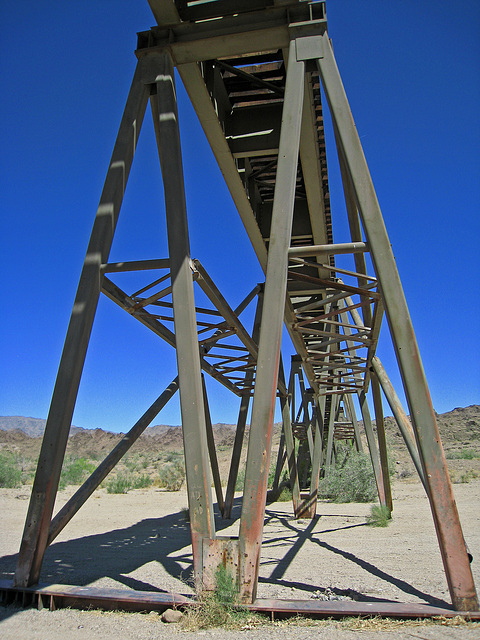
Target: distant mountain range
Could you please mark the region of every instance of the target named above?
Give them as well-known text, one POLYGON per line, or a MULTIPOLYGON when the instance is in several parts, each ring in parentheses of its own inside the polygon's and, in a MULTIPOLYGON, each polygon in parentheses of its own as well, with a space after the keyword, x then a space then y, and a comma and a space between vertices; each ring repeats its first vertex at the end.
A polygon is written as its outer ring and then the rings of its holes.
MULTIPOLYGON (((45 419, 20 416, 0 416, 0 430, 7 431, 19 431, 29 436, 34 438, 43 436, 46 423, 45 419)), ((163 436, 173 430, 178 429, 181 435, 181 428, 177 426, 173 426, 160 424, 147 428, 144 434, 151 437, 158 436, 163 436)), ((224 431, 231 432, 232 429, 235 429, 235 425, 231 425, 222 423, 219 423, 212 426, 217 431, 224 431)), ((70 436, 87 431, 97 431, 99 430, 85 429, 80 427, 72 426, 70 432, 70 436)))
MULTIPOLYGON (((38 437, 43 435, 45 428, 46 420, 44 419, 35 418, 20 416, 0 416, 0 429, 6 431, 17 430, 22 432, 31 437, 38 437)), ((71 435, 83 431, 83 428, 72 426, 70 431, 71 435)))
MULTIPOLYGON (((453 443, 468 443, 475 444, 480 441, 480 405, 472 405, 464 408, 456 408, 452 411, 437 415, 438 422, 443 442, 453 443)), ((42 436, 45 428, 46 420, 42 419, 20 416, 0 416, 0 430, 8 432, 19 432, 33 438, 38 438, 42 436)), ((146 429, 142 437, 160 438, 167 444, 181 443, 182 433, 181 427, 159 424, 146 429)), ((232 445, 236 426, 231 424, 218 423, 213 425, 216 440, 232 445)), ((99 429, 87 429, 71 426, 70 436, 76 436, 90 439, 93 434, 103 434, 107 437, 118 437, 122 435, 99 429)), ((397 431, 393 417, 386 418, 387 425, 393 432, 397 431)), ((280 425, 275 425, 277 430, 280 425)))

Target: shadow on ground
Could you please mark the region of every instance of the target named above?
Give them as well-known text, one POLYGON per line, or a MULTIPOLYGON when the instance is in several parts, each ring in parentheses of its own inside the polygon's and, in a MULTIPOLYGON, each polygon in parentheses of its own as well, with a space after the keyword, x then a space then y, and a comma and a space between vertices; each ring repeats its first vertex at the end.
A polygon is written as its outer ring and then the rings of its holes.
MULTIPOLYGON (((182 580, 191 576, 192 560, 190 541, 190 526, 183 511, 160 518, 148 518, 126 528, 52 544, 46 552, 39 582, 85 586, 104 578, 110 578, 129 589, 158 592, 170 592, 160 585, 144 582, 128 574, 151 562, 159 563, 171 577, 182 580)), ((281 535, 264 541, 265 549, 279 544, 285 548, 284 554, 274 565, 269 576, 260 578, 260 582, 296 588, 303 591, 312 598, 326 590, 320 586, 285 580, 286 571, 306 542, 317 545, 330 552, 333 556, 338 555, 359 566, 365 571, 393 585, 407 595, 419 598, 428 604, 450 608, 449 603, 418 590, 412 585, 387 573, 381 569, 347 551, 335 547, 320 539, 323 532, 314 532, 320 516, 300 528, 292 518, 273 508, 266 508, 266 523, 277 521, 283 526, 281 535)), ((0 579, 11 580, 15 570, 18 554, 0 557, 0 579)), ((338 596, 347 596, 355 600, 388 602, 388 599, 367 597, 353 590, 333 589, 328 590, 338 596)), ((240 516, 241 499, 236 499, 231 520, 224 521, 216 513, 216 529, 219 533, 240 516)), ((361 523, 344 527, 353 529, 366 524, 361 523)), ((264 567, 271 562, 266 560, 264 567)))

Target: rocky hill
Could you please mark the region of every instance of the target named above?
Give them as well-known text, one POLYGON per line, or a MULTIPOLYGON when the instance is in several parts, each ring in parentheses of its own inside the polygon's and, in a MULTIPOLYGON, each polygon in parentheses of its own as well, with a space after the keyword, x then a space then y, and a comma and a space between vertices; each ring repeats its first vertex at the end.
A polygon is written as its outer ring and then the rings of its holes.
MULTIPOLYGON (((437 416, 442 439, 446 451, 455 450, 465 446, 480 450, 480 405, 474 405, 457 409, 437 416)), ((0 417, 0 448, 18 453, 29 458, 34 458, 38 456, 46 420, 18 416, 0 417)), ((114 447, 123 435, 98 429, 85 429, 72 427, 68 444, 67 454, 95 459, 101 459, 114 447)), ((160 425, 148 428, 132 448, 132 452, 145 453, 154 451, 163 452, 181 451, 183 447, 182 428, 177 426, 160 425)), ((230 455, 235 435, 235 425, 220 423, 213 425, 214 437, 218 449, 230 455)), ((405 446, 393 418, 386 418, 386 427, 389 447, 395 457, 402 454, 405 446)), ((281 425, 275 425, 275 439, 277 442, 281 425)))

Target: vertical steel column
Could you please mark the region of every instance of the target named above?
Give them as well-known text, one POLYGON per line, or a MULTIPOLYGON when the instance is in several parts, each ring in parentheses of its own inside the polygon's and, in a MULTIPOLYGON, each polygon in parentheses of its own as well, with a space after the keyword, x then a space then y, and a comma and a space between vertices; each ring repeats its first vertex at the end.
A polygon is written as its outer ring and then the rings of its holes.
POLYGON ((289 404, 287 398, 281 397, 280 400, 282 413, 283 431, 285 438, 285 447, 292 493, 292 497, 294 513, 297 513, 300 502, 300 488, 297 463, 295 452, 295 446, 291 420, 289 404))
POLYGON ((14 579, 14 587, 27 586, 38 582, 45 549, 70 427, 92 327, 100 293, 102 276, 100 270, 101 264, 107 262, 119 214, 149 95, 149 89, 141 81, 142 63, 138 62, 126 104, 103 189, 78 286, 54 389, 35 477, 14 579))
POLYGON ((207 444, 209 453, 210 463, 217 502, 220 513, 223 513, 224 505, 223 493, 219 469, 212 424, 204 375, 202 373, 202 382, 205 413, 207 444))
POLYGON ((329 418, 327 438, 326 457, 325 472, 328 473, 332 465, 333 460, 334 430, 334 424, 336 417, 337 409, 339 401, 339 395, 331 395, 331 401, 329 418))
POLYGON ((364 427, 376 483, 380 505, 386 505, 385 487, 384 486, 383 471, 381 466, 374 435, 370 412, 368 405, 366 393, 362 391, 358 393, 358 399, 363 419, 364 427))
POLYGON ((358 451, 363 453, 363 446, 361 440, 359 427, 354 406, 353 399, 351 394, 346 394, 344 403, 347 411, 349 418, 353 425, 355 434, 355 443, 358 451))
MULTIPOLYGON (((237 424, 228 480, 222 517, 226 519, 230 518, 233 505, 236 481, 237 481, 239 467, 248 412, 250 401, 250 385, 254 385, 255 368, 251 367, 247 369, 245 376, 245 389, 242 397, 237 424)), ((258 345, 259 334, 262 316, 263 302, 263 285, 258 292, 257 303, 252 334, 253 341, 258 345)))
POLYGON ((280 138, 265 287, 263 317, 268 322, 262 322, 260 334, 258 359, 246 469, 245 488, 239 534, 240 568, 240 585, 242 600, 246 602, 252 601, 256 594, 271 447, 271 438, 277 388, 281 341, 284 315, 288 264, 288 250, 291 238, 304 88, 304 62, 297 62, 296 41, 290 43, 280 138))
POLYGON ((391 513, 393 510, 393 504, 391 488, 389 467, 388 462, 387 447, 385 429, 384 418, 380 386, 377 378, 373 376, 371 379, 371 387, 374 404, 375 417, 376 421, 377 437, 382 473, 383 484, 385 499, 385 504, 391 513))
POLYGON ((314 518, 316 514, 316 509, 318 498, 319 477, 322 464, 323 443, 322 432, 320 426, 319 413, 323 423, 323 417, 322 412, 317 404, 318 399, 313 403, 312 411, 313 411, 311 423, 315 433, 313 449, 311 456, 311 469, 310 484, 308 494, 302 501, 300 506, 295 515, 299 518, 314 518))
POLYGON ((478 610, 478 600, 455 502, 436 420, 411 320, 389 240, 359 138, 336 64, 327 32, 317 38, 320 51, 317 60, 319 72, 334 123, 338 132, 338 138, 350 177, 363 227, 382 292, 388 321, 404 385, 417 440, 419 453, 429 489, 428 493, 453 606, 458 610, 478 610))
POLYGON ((278 491, 280 482, 281 474, 283 470, 287 457, 285 446, 285 436, 283 428, 282 428, 277 455, 277 459, 274 478, 272 488, 272 495, 276 496, 278 491))
POLYGON ((203 573, 203 539, 215 538, 211 486, 211 478, 209 466, 203 393, 188 231, 184 184, 175 85, 173 60, 167 51, 153 56, 157 66, 156 86, 157 90, 156 103, 152 109, 160 159, 165 196, 166 215, 172 290, 178 372, 180 384, 180 397, 192 542, 194 568, 197 587, 201 589, 203 573))
MULTIPOLYGON (((294 437, 293 435, 292 418, 295 412, 295 398, 296 394, 295 383, 295 375, 298 369, 298 364, 292 356, 288 388, 286 397, 281 397, 280 399, 282 414, 282 432, 284 437, 286 458, 289 471, 292 495, 292 501, 295 515, 297 513, 300 502, 300 487, 294 437)), ((280 377, 284 381, 284 375, 283 362, 281 359, 280 377)))

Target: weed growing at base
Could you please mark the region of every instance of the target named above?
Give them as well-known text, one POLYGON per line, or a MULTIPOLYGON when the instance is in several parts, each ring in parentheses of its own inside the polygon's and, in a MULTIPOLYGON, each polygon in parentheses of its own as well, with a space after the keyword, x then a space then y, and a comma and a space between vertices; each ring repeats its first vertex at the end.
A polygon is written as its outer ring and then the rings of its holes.
POLYGON ((367 524, 372 526, 379 527, 387 527, 391 520, 391 513, 389 509, 386 505, 372 505, 371 512, 369 516, 367 516, 367 524))
POLYGON ((226 629, 246 629, 265 622, 264 618, 239 605, 238 587, 234 578, 223 565, 219 565, 215 574, 215 589, 211 591, 204 591, 199 595, 197 604, 191 608, 187 609, 182 620, 182 627, 187 631, 219 627, 226 629))

